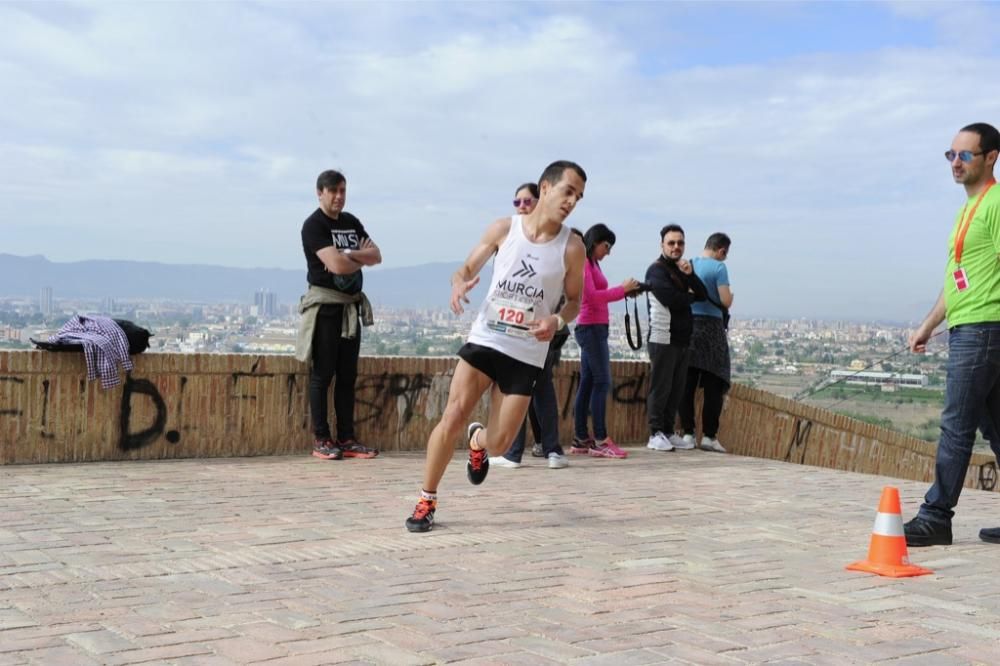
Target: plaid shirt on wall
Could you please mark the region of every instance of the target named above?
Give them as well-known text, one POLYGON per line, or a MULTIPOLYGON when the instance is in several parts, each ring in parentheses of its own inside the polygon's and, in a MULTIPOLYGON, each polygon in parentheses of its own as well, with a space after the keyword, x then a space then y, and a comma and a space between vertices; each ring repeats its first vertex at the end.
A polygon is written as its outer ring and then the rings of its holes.
POLYGON ((133 370, 133 364, 130 358, 128 340, 124 332, 110 317, 88 317, 75 315, 66 322, 55 335, 49 337, 48 341, 52 343, 75 343, 82 344, 87 368, 87 380, 93 380, 100 374, 102 388, 107 389, 122 384, 118 365, 127 372, 133 370))

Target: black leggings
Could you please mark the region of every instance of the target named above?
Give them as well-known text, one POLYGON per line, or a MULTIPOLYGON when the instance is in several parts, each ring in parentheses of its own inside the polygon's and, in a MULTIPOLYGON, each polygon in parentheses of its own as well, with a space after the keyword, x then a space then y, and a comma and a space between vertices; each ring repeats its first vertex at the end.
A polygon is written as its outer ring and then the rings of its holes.
POLYGON ((718 432, 724 397, 728 389, 728 384, 720 378, 709 372, 697 368, 689 367, 687 373, 687 379, 684 392, 679 409, 682 427, 685 434, 695 435, 695 392, 699 385, 704 389, 704 398, 702 412, 702 436, 714 439, 718 432))
POLYGON ((336 415, 336 431, 338 440, 354 439, 355 386, 360 348, 361 327, 359 322, 357 337, 350 339, 341 337, 343 306, 323 306, 317 317, 312 346, 313 360, 309 384, 309 399, 313 428, 316 438, 324 438, 332 436, 328 421, 328 389, 335 376, 334 399, 334 408, 336 415))

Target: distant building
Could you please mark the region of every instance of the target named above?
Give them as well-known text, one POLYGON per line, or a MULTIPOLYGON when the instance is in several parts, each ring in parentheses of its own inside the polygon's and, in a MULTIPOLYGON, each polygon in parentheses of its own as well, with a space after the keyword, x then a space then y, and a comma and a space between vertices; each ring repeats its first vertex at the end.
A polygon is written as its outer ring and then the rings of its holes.
POLYGON ((105 297, 101 303, 101 314, 112 315, 116 313, 117 307, 117 303, 113 298, 109 297, 105 297))
POLYGON ((907 374, 871 371, 853 372, 849 370, 832 370, 829 377, 836 382, 842 380, 848 384, 871 386, 879 386, 886 391, 891 391, 898 387, 920 388, 928 386, 928 376, 921 374, 907 374))
POLYGON ((39 298, 39 311, 45 316, 49 316, 53 314, 53 291, 51 287, 46 286, 41 288, 39 298))
POLYGON ((254 304, 257 316, 272 318, 278 316, 278 301, 277 294, 268 290, 260 289, 254 294, 254 304))

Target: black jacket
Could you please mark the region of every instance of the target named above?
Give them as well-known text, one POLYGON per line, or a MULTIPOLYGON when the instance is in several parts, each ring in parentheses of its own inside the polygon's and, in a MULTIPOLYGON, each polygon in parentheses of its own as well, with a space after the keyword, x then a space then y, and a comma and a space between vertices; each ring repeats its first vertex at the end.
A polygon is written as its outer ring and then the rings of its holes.
MULTIPOLYGON (((646 270, 645 282, 656 301, 669 311, 669 345, 688 346, 692 335, 693 320, 690 305, 696 301, 705 300, 707 296, 706 287, 696 274, 685 275, 677 266, 676 262, 661 256, 646 270)), ((656 342, 657 331, 653 331, 654 323, 650 312, 651 319, 649 341, 656 342)))

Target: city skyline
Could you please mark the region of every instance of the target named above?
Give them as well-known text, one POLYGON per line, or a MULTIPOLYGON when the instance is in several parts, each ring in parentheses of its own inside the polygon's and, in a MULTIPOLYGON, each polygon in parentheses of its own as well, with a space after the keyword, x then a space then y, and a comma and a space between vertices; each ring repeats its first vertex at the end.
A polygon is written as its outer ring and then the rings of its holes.
POLYGON ((660 225, 677 221, 688 231, 690 257, 712 231, 730 233, 735 315, 773 313, 863 319, 929 310, 943 279, 945 241, 963 196, 941 155, 960 126, 977 121, 1000 123, 1000 98, 976 93, 956 105, 951 90, 978 90, 1000 56, 989 29, 1000 20, 1000 6, 987 3, 430 3, 383 4, 204 4, 6 3, 0 6, 1 145, 7 158, 0 167, 0 220, 4 227, 4 251, 65 262, 99 258, 303 270, 298 228, 316 204, 312 187, 319 170, 339 167, 348 175, 349 204, 382 248, 386 268, 460 261, 490 219, 509 213, 512 190, 555 158, 577 159, 589 173, 587 195, 569 221, 580 228, 606 221, 619 239, 604 267, 612 283, 641 274, 656 255, 660 225))
MULTIPOLYGON (((20 257, 0 253, 0 283, 6 287, 0 299, 30 299, 39 304, 38 288, 50 290, 49 301, 99 301, 103 303, 154 302, 247 303, 260 307, 261 292, 268 292, 283 305, 296 304, 305 286, 305 269, 249 269, 197 264, 165 264, 161 262, 125 262, 110 260, 89 260, 81 262, 49 262, 43 257, 20 257)), ((366 290, 375 307, 396 309, 410 307, 448 312, 448 279, 459 262, 366 269, 366 290), (414 290, 414 283, 434 285, 426 291, 414 290)), ((780 302, 766 302, 760 311, 735 311, 734 316, 740 319, 757 319, 880 322, 897 325, 917 323, 925 314, 923 303, 907 309, 898 305, 885 308, 875 316, 839 316, 792 307, 780 302)), ((484 285, 483 281, 469 294, 475 310, 484 296, 484 285)), ((624 315, 625 303, 611 305, 613 316, 624 315)), ((487 265, 481 275, 486 279, 491 269, 487 265)), ((640 311, 646 308, 640 296, 640 311)))

